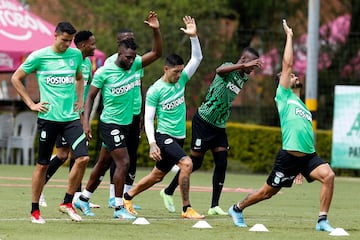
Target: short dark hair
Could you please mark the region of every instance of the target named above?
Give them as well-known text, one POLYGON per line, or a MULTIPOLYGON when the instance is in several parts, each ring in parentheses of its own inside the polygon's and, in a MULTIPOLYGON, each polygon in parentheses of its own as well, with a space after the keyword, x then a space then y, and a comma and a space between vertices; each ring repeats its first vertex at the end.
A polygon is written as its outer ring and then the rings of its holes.
POLYGON ((55 30, 56 33, 64 33, 64 32, 69 34, 70 35, 75 34, 76 32, 76 30, 73 25, 69 22, 59 22, 56 27, 55 30))
POLYGON ((90 37, 94 35, 93 34, 91 31, 86 30, 82 30, 82 31, 77 32, 75 36, 74 37, 74 42, 77 47, 79 43, 85 41, 89 40, 90 37))
POLYGON ((118 33, 118 34, 125 33, 133 33, 133 31, 129 29, 125 28, 123 28, 119 30, 118 33))
POLYGON ((251 47, 247 47, 243 49, 243 52, 248 52, 254 55, 259 58, 260 56, 257 50, 251 47))
POLYGON ((120 47, 124 47, 128 49, 129 48, 133 50, 136 50, 138 46, 134 40, 135 39, 126 39, 121 41, 120 41, 118 45, 119 49, 120 47))
POLYGON ((280 72, 276 74, 274 78, 274 82, 275 88, 277 88, 279 84, 281 73, 282 72, 280 72))
POLYGON ((169 54, 165 59, 165 65, 171 67, 173 67, 179 65, 183 65, 184 63, 183 59, 178 55, 176 54, 169 54))

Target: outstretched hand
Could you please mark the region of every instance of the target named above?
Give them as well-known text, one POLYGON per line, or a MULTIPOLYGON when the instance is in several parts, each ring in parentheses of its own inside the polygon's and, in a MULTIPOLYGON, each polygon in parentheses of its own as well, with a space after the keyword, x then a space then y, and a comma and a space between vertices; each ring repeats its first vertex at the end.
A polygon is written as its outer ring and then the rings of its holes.
POLYGON ((147 18, 144 22, 144 23, 148 24, 148 26, 154 29, 158 29, 160 26, 160 24, 158 20, 157 15, 154 11, 150 11, 150 12, 147 18))
POLYGON ((184 32, 186 34, 192 36, 196 36, 197 30, 195 20, 190 16, 185 16, 184 18, 183 16, 183 21, 186 27, 187 28, 180 28, 180 30, 184 32))
POLYGON ((291 36, 292 38, 293 34, 292 28, 290 28, 287 24, 286 20, 284 18, 283 20, 283 27, 286 34, 291 36))

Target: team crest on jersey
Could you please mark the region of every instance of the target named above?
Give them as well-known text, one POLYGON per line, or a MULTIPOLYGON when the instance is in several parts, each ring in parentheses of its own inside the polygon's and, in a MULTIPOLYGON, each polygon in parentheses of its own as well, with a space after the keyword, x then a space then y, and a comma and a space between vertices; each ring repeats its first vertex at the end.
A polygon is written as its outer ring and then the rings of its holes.
POLYGON ((83 65, 82 68, 83 73, 84 72, 88 72, 90 70, 88 66, 87 65, 83 65))
POLYGON ((69 59, 69 64, 70 66, 74 66, 75 64, 73 60, 74 59, 69 59))
POLYGON ((168 145, 172 143, 173 143, 173 139, 169 138, 165 140, 164 143, 164 144, 168 145))

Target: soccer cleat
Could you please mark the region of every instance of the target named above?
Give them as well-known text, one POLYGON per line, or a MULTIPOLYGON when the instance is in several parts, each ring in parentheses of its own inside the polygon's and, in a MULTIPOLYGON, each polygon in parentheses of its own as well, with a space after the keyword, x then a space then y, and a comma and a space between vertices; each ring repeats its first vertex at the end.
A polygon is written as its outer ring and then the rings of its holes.
MULTIPOLYGON (((115 208, 115 198, 113 197, 111 198, 109 198, 109 200, 108 207, 111 208, 115 208)), ((141 210, 141 207, 135 204, 133 204, 133 208, 136 210, 141 210)), ((90 206, 91 208, 91 204, 90 202, 90 206)))
POLYGON ((126 200, 124 197, 123 200, 124 207, 127 211, 129 213, 133 215, 137 215, 137 213, 133 207, 133 205, 132 200, 126 200))
POLYGON ((234 225, 238 227, 247 227, 246 223, 244 221, 243 217, 242 212, 236 212, 233 208, 233 206, 231 206, 228 211, 229 214, 232 218, 234 225))
POLYGON ((224 211, 218 206, 214 207, 213 207, 208 210, 208 215, 228 215, 228 213, 224 211))
POLYGON ((89 202, 89 207, 92 208, 100 208, 100 205, 93 203, 89 202))
POLYGON ((173 200, 173 197, 170 195, 168 195, 165 193, 165 189, 162 189, 160 192, 160 196, 162 197, 163 201, 164 204, 166 209, 170 212, 174 212, 176 211, 175 208, 173 200))
POLYGON ((78 199, 75 200, 73 204, 76 208, 80 210, 85 216, 94 216, 96 215, 92 212, 91 211, 89 202, 83 201, 78 198, 78 199))
POLYGON ((41 224, 45 224, 45 220, 41 217, 40 212, 39 210, 35 210, 35 211, 31 213, 31 222, 34 223, 41 224))
POLYGON ((136 216, 135 216, 131 214, 123 207, 121 207, 120 210, 114 211, 114 217, 115 219, 132 220, 136 219, 136 216))
POLYGON ((82 221, 82 220, 81 216, 77 214, 76 210, 73 208, 73 204, 72 203, 62 204, 64 203, 60 204, 59 209, 60 212, 68 214, 70 218, 74 221, 78 222, 82 221))
POLYGON ((39 202, 39 206, 43 207, 47 207, 47 203, 46 202, 44 193, 42 192, 40 196, 39 202))
POLYGON ((322 231, 331 232, 335 229, 329 224, 328 220, 323 220, 319 222, 316 225, 316 231, 322 231))
POLYGON ((110 197, 109 200, 108 204, 108 208, 115 208, 115 197, 110 197))
POLYGON ((193 209, 194 208, 188 207, 186 211, 187 212, 182 212, 182 218, 191 219, 204 219, 205 217, 205 216, 200 214, 193 209))

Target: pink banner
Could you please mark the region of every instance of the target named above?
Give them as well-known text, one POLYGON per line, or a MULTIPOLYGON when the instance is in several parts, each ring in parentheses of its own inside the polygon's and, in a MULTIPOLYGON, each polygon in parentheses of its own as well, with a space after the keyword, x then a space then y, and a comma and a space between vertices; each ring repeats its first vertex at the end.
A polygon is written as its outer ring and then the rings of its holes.
MULTIPOLYGON (((55 26, 45 21, 27 10, 16 0, 0 0, 0 72, 10 72, 16 70, 30 52, 50 45, 53 43, 55 26)), ((100 51, 96 50, 95 55, 95 61, 97 66, 102 65, 106 55, 100 51)))

